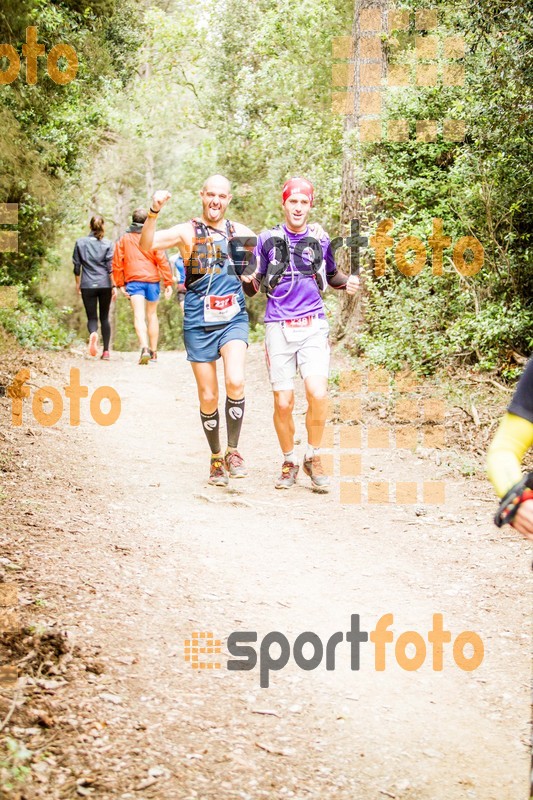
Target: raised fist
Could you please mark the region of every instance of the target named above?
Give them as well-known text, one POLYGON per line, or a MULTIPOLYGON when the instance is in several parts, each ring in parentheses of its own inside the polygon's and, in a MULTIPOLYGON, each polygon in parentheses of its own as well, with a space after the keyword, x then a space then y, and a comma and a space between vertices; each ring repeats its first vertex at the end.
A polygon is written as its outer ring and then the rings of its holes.
POLYGON ((153 211, 158 212, 167 202, 171 198, 171 194, 165 190, 158 190, 153 195, 151 203, 151 207, 153 211))
POLYGON ((360 278, 356 275, 350 275, 347 282, 346 287, 346 291, 349 296, 355 294, 360 287, 360 278))

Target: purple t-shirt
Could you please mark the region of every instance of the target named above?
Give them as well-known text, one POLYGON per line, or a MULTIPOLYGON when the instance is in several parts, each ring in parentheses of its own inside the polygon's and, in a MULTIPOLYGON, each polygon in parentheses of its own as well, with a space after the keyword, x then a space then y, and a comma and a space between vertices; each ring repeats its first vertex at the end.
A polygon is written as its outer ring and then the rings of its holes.
POLYGON ((266 323, 298 318, 310 315, 316 315, 320 318, 325 318, 324 307, 320 291, 312 271, 311 265, 323 259, 326 263, 326 273, 331 276, 337 269, 330 244, 330 238, 326 235, 318 241, 309 233, 308 227, 303 233, 293 233, 284 224, 279 231, 264 231, 260 233, 254 253, 258 258, 258 274, 266 275, 268 267, 281 259, 280 242, 276 245, 275 237, 282 240, 284 231, 288 239, 290 254, 290 262, 274 290, 268 297, 265 316, 266 323), (306 246, 306 238, 310 244, 306 246))

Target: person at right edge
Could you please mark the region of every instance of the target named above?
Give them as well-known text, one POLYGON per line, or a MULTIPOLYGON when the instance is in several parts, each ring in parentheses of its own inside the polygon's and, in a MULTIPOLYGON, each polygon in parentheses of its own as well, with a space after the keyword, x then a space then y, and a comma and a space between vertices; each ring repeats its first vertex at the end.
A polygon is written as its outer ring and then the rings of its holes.
POLYGON ((282 188, 283 224, 260 234, 256 245, 257 268, 253 273, 242 275, 242 281, 251 283, 256 291, 262 286, 267 295, 265 319, 265 350, 268 370, 274 398, 274 424, 283 456, 282 472, 275 484, 276 489, 289 489, 295 484, 299 469, 294 450, 294 379, 298 369, 303 380, 308 404, 306 416, 307 446, 303 462, 303 472, 310 477, 313 492, 328 493, 330 482, 323 469, 319 451, 326 421, 330 354, 328 324, 321 295, 328 285, 354 295, 360 286, 358 275, 344 275, 337 268, 329 237, 324 232, 317 240, 309 229, 308 218, 314 202, 314 188, 310 182, 302 178, 291 178, 282 188))
POLYGON ((527 363, 506 413, 503 417, 488 450, 487 459, 487 467, 488 475, 501 501, 495 521, 499 527, 507 523, 528 539, 533 541, 533 472, 522 476, 521 463, 526 453, 533 445, 533 357, 527 363))

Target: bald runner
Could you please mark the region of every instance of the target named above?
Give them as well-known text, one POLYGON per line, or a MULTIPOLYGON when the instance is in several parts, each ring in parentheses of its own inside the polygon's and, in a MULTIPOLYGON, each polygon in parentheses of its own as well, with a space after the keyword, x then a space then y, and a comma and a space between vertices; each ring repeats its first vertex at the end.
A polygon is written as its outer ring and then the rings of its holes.
POLYGON ((219 486, 227 486, 229 477, 242 479, 247 473, 238 445, 245 411, 245 361, 248 344, 249 323, 243 292, 243 285, 229 257, 229 241, 235 237, 255 243, 254 233, 246 225, 226 219, 226 211, 232 198, 230 182, 223 175, 213 175, 206 180, 200 192, 202 211, 200 216, 165 230, 156 231, 158 213, 171 197, 168 191, 155 191, 149 214, 143 228, 140 245, 143 250, 178 248, 185 266, 184 343, 197 385, 201 423, 211 451, 209 483, 219 486), (223 456, 220 439, 219 398, 216 363, 222 357, 226 395, 225 408, 227 446, 223 456))

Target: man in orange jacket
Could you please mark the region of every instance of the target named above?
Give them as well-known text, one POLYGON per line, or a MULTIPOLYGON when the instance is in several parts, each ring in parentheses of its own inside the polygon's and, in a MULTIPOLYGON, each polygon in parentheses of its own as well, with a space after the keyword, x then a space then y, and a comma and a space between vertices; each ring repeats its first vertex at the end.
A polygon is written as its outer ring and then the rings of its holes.
POLYGON ((148 213, 145 209, 139 208, 133 212, 132 223, 125 233, 116 243, 113 258, 113 270, 114 282, 124 295, 129 296, 133 308, 135 329, 141 345, 139 364, 157 363, 157 347, 159 332, 159 324, 157 314, 157 307, 160 295, 160 281, 164 280, 166 300, 172 296, 173 278, 168 260, 163 250, 142 251, 140 247, 140 236, 148 213))

